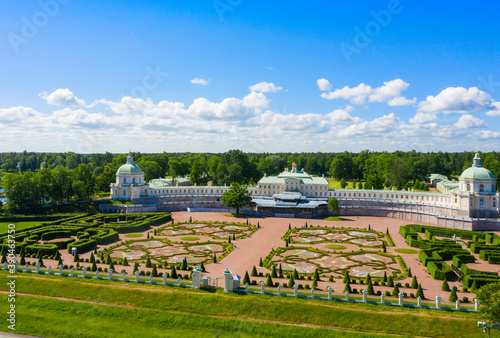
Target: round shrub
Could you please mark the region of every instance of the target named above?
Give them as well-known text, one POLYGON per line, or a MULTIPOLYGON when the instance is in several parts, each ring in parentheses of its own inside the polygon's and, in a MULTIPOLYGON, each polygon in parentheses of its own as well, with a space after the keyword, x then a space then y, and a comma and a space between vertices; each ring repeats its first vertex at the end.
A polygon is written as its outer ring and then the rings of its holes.
POLYGON ((374 283, 375 286, 378 286, 379 284, 378 280, 377 282, 376 280, 374 283))
POLYGON ((384 295, 385 293, 385 296, 391 296, 391 295, 390 291, 385 291, 384 295))
POLYGON ((87 257, 85 260, 86 263, 89 263, 89 259, 87 257))
POLYGON ((468 292, 468 288, 467 287, 463 287, 463 292, 468 292))
POLYGON ((409 286, 409 283, 405 283, 404 286, 405 284, 405 288, 409 288, 410 284, 409 286))
POLYGON ((305 287, 305 289, 310 289, 310 285, 308 284, 306 284, 305 287))
POLYGON ((358 291, 355 287, 353 290, 352 288, 352 293, 356 294, 357 292, 358 294, 358 291))
POLYGON ((312 278, 313 277, 309 276, 308 275, 307 280, 312 280, 312 278))
POLYGON ((382 282, 381 284, 382 286, 386 286, 386 282, 382 282))
POLYGON ((379 290, 375 293, 379 296, 383 293, 381 292, 383 291, 379 290))
POLYGON ((145 274, 145 272, 141 270, 140 273, 139 271, 140 276, 144 276, 145 274))
POLYGON ((412 293, 410 293, 409 297, 411 298, 415 298, 415 295, 412 293))
POLYGON ((329 276, 329 281, 332 282, 333 282, 333 276, 329 276))
POLYGON ((184 274, 183 277, 183 279, 188 280, 189 279, 189 275, 188 274, 184 274))
POLYGON ((299 289, 303 289, 303 284, 300 284, 298 285, 299 289))
POLYGON ((259 276, 262 277, 265 275, 261 272, 259 272, 259 276))
POLYGON ((149 276, 151 275, 151 272, 150 271, 146 271, 146 275, 149 276))
POLYGON ((251 283, 251 285, 257 285, 257 281, 256 280, 252 280, 251 283))
POLYGON ((99 266, 98 271, 101 272, 103 271, 101 266, 100 268, 99 266))
POLYGON ((399 281, 396 285, 399 287, 403 286, 402 285, 399 281))
POLYGON ((282 287, 285 288, 289 285, 286 283, 282 283, 282 287))
POLYGON ((364 284, 364 280, 360 280, 360 284, 364 284))
POLYGON ((464 296, 463 298, 463 302, 466 303, 470 302, 469 301, 468 297, 464 296))

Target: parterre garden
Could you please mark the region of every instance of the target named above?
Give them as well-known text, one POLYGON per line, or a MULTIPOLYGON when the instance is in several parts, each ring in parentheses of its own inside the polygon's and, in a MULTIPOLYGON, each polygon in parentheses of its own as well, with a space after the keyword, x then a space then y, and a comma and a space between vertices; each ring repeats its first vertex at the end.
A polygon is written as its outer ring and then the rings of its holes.
POLYGON ((500 282, 500 277, 498 273, 493 271, 481 271, 471 268, 466 264, 476 262, 478 258, 488 264, 500 264, 500 238, 497 234, 482 232, 410 224, 400 227, 400 233, 405 239, 409 246, 421 249, 418 255, 419 259, 426 267, 428 272, 434 279, 445 280, 460 280, 465 288, 469 288, 473 291, 486 284, 500 282))
POLYGON ((389 276, 394 279, 401 279, 405 277, 408 271, 404 262, 401 257, 385 253, 387 246, 394 246, 391 235, 371 230, 346 228, 324 227, 310 227, 306 225, 302 228, 290 228, 284 236, 286 247, 282 247, 272 250, 263 261, 263 265, 270 270, 280 267, 284 274, 302 274, 310 277, 314 274, 333 280, 333 278, 342 278, 347 274, 353 278, 365 279, 368 275, 374 278, 386 281, 389 276), (332 243, 339 243, 356 246, 361 249, 348 251, 346 246, 332 243))

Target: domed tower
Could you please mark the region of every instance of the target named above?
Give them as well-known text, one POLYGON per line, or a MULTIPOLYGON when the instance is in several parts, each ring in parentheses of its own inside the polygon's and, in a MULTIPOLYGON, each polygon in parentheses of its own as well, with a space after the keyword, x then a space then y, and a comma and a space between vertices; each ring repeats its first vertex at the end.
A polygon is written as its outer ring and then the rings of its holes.
POLYGON ((111 199, 130 200, 142 197, 146 195, 148 185, 144 181, 144 173, 140 167, 134 163, 132 155, 129 153, 127 157, 127 162, 118 169, 116 173, 116 183, 112 183, 110 187, 111 189, 111 199))
POLYGON ((459 187, 458 191, 453 193, 454 202, 462 211, 466 211, 466 215, 470 217, 481 218, 498 218, 498 205, 499 197, 496 188, 496 179, 492 172, 482 166, 482 162, 478 152, 474 157, 472 167, 465 170, 459 178, 459 187))

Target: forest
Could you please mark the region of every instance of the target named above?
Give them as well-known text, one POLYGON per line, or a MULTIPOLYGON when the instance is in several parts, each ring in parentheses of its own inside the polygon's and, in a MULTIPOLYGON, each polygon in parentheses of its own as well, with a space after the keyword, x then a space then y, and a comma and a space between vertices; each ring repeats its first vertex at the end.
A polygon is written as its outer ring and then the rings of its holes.
MULTIPOLYGON (((161 153, 151 154, 132 152, 134 162, 141 167, 145 174, 145 181, 162 177, 189 177, 195 185, 228 185, 233 182, 252 185, 265 175, 276 175, 286 168, 290 169, 293 163, 310 174, 318 176, 322 175, 333 180, 357 182, 364 182, 363 186, 368 189, 372 188, 394 187, 398 190, 413 187, 416 182, 425 181, 431 173, 438 173, 456 178, 465 169, 472 165, 473 152, 454 152, 421 153, 416 151, 372 152, 367 150, 356 153, 346 152, 330 153, 246 153, 238 150, 231 150, 221 154, 199 153, 161 153)), ((117 169, 126 162, 127 154, 114 154, 107 152, 102 154, 52 153, 19 152, 0 153, 0 182, 11 207, 28 208, 45 204, 89 200, 96 194, 109 192, 109 184, 114 181, 117 169)), ((483 165, 494 173, 498 180, 500 176, 500 152, 490 152, 481 154, 483 165)))

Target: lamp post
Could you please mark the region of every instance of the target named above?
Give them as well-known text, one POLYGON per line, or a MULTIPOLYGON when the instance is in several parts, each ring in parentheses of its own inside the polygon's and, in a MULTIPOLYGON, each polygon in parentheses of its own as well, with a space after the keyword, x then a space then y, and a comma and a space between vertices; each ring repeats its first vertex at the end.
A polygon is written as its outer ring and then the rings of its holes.
POLYGON ((490 326, 488 326, 488 322, 482 322, 478 321, 477 323, 478 327, 482 328, 483 332, 488 334, 488 338, 490 338, 490 329, 499 329, 500 327, 500 323, 490 323, 490 326))

